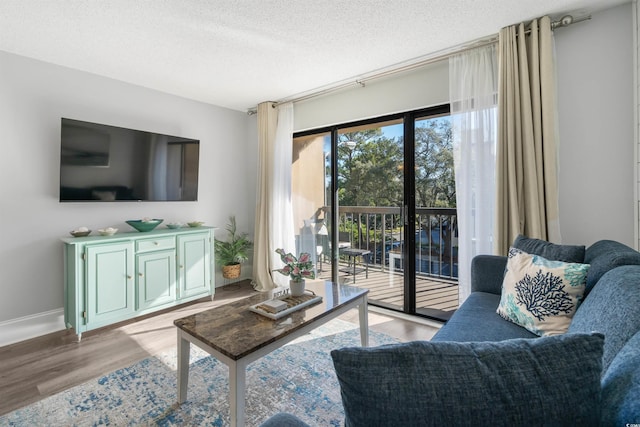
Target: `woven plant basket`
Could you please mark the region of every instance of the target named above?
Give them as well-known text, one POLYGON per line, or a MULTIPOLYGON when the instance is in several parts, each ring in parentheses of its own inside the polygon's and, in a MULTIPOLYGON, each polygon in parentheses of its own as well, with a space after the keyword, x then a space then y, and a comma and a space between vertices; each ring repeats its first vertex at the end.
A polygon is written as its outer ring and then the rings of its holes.
POLYGON ((241 264, 235 264, 233 265, 226 265, 222 267, 222 276, 227 279, 235 279, 239 277, 241 273, 241 264))

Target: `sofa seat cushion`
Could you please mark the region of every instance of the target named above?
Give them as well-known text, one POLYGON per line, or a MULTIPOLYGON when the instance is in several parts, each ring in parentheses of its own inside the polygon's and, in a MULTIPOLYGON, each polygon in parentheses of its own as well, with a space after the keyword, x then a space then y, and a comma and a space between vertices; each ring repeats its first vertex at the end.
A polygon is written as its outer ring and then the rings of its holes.
POLYGON ((602 426, 621 426, 640 423, 640 332, 637 332, 618 353, 603 376, 602 383, 602 426))
POLYGON ((346 427, 369 426, 408 426, 481 425, 502 426, 527 425, 597 425, 600 418, 600 384, 603 337, 597 334, 574 334, 540 338, 534 340, 520 339, 497 342, 432 342, 420 341, 369 348, 343 348, 331 352, 341 389, 346 427))
POLYGON ((455 341, 459 342, 472 341, 498 341, 516 338, 538 338, 535 334, 513 323, 506 321, 495 312, 500 301, 500 295, 483 292, 472 292, 465 302, 460 306, 448 321, 435 335, 431 341, 455 341))
POLYGON ((626 343, 640 328, 640 266, 628 265, 615 268, 605 273, 591 292, 584 300, 576 312, 568 330, 569 333, 585 333, 598 332, 605 335, 605 344, 603 358, 603 367, 604 373, 615 356, 626 343))
POLYGON ((509 251, 507 266, 504 277, 500 302, 497 313, 506 320, 521 326, 539 336, 557 335, 565 333, 569 326, 572 318, 584 294, 586 278, 590 266, 586 264, 549 260, 541 256, 527 253, 512 247, 509 251))

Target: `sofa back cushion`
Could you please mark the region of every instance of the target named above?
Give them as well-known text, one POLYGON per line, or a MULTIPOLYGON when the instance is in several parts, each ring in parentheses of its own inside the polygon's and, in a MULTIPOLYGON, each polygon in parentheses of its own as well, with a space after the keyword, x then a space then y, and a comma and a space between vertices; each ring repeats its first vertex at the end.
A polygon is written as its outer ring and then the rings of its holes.
POLYGON ((544 240, 527 237, 523 235, 518 235, 511 246, 527 253, 541 256, 549 260, 561 261, 571 263, 584 263, 585 255, 585 245, 565 245, 555 244, 544 240))
POLYGON ((640 266, 630 265, 615 268, 605 273, 578 308, 568 329, 568 333, 585 333, 596 332, 604 334, 605 340, 603 359, 603 373, 607 370, 612 360, 629 339, 640 329, 640 266))
POLYGON ((629 247, 621 243, 610 240, 600 240, 586 249, 584 262, 591 265, 587 278, 585 296, 589 293, 604 274, 613 268, 624 265, 640 265, 640 253, 629 247))
POLYGON ((637 332, 618 353, 611 363, 608 370, 604 374, 602 381, 602 426, 622 426, 640 422, 640 332, 637 332))
POLYGON ((367 426, 422 426, 471 425, 477 422, 494 426, 537 425, 597 425, 600 418, 600 385, 603 338, 600 334, 567 334, 536 339, 518 339, 495 342, 430 342, 420 341, 369 348, 343 348, 331 352, 341 390, 346 427, 367 426))

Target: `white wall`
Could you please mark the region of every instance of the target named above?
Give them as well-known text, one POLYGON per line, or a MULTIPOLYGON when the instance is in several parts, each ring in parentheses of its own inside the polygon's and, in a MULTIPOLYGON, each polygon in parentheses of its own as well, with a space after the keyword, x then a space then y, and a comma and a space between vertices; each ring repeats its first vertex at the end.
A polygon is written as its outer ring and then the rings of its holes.
POLYGON ((369 82, 364 87, 356 86, 342 91, 296 103, 294 107, 294 130, 298 131, 363 119, 377 117, 382 115, 413 110, 421 108, 449 103, 448 60, 430 64, 422 68, 403 73, 399 75, 369 82))
POLYGON ((634 175, 633 56, 632 5, 628 3, 593 15, 592 20, 556 30, 555 34, 557 54, 560 149, 560 221, 563 242, 589 244, 601 239, 618 240, 632 247, 638 246, 634 236, 634 175))
MULTIPOLYGON (((557 72, 560 145, 560 225, 563 242, 588 245, 600 239, 614 239, 634 247, 634 164, 632 7, 629 3, 593 15, 592 20, 556 30, 557 72)), ((304 130, 448 102, 448 62, 443 61, 412 73, 369 83, 363 88, 357 87, 295 104, 295 130, 304 130)))
MULTIPOLYGON (((229 215, 236 214, 239 229, 253 232, 255 182, 246 176, 247 157, 250 122, 246 114, 170 95, 82 72, 0 52, 0 127, 2 134, 0 164, 0 222, 2 229, 0 243, 0 346, 3 340, 3 326, 11 328, 27 318, 61 318, 63 303, 63 267, 61 238, 76 227, 86 226, 94 230, 113 225, 123 231, 133 230, 123 221, 148 216, 173 221, 203 220, 208 225, 224 228, 229 215), (76 119, 199 139, 201 140, 198 202, 59 203, 60 117, 76 119)), ((251 277, 251 264, 243 266, 243 277, 251 277)), ((223 284, 218 272, 217 285, 223 284)), ((56 329, 62 329, 63 324, 61 319, 56 329)))

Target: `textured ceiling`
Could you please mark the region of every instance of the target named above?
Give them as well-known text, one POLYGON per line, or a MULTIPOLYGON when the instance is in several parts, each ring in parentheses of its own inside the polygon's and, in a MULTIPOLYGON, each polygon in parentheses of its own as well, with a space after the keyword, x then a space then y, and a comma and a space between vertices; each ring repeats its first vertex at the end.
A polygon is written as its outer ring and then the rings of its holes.
POLYGON ((501 27, 548 14, 555 18, 568 12, 578 17, 630 1, 623 0, 291 0, 0 0, 0 50, 26 56, 201 101, 243 111, 265 100, 278 100, 410 60, 497 33, 501 27))

